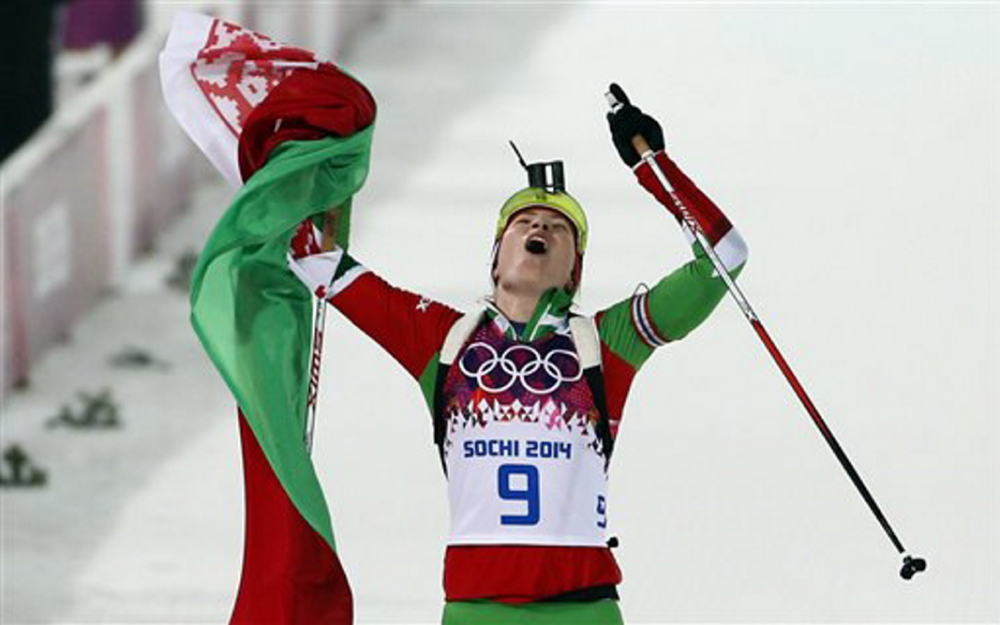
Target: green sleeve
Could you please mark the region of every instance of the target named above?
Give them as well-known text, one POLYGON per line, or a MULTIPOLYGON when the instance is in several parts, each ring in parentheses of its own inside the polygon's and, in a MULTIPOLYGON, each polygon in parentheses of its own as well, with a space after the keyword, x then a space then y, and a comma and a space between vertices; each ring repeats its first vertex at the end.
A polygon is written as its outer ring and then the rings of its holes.
MULTIPOLYGON (((649 312, 658 333, 667 341, 681 340, 707 319, 726 293, 725 283, 715 270, 710 259, 700 244, 696 242, 692 245, 695 258, 662 279, 649 293, 649 312)), ((734 280, 742 271, 745 266, 745 261, 728 272, 734 280)))
MULTIPOLYGON (((725 283, 716 273, 710 259, 698 242, 692 245, 695 258, 663 278, 647 293, 640 291, 599 313, 598 331, 602 342, 613 352, 637 370, 652 353, 656 346, 684 338, 707 318, 722 299, 726 291, 725 283)), ((745 261, 729 272, 734 279, 742 272, 745 261)))

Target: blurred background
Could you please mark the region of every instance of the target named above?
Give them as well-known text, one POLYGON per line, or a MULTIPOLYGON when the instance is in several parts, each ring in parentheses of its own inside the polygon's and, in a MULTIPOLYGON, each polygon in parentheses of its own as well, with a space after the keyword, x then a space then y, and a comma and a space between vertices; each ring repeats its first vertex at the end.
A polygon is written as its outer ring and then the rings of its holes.
MULTIPOLYGON (((633 181, 607 138, 603 92, 615 80, 663 124, 670 153, 740 228, 752 251, 741 285, 909 549, 929 560, 929 570, 908 584, 898 579, 898 557, 731 300, 687 340, 662 348, 635 380, 611 473, 611 532, 621 539, 623 613, 629 622, 997 622, 1000 618, 1000 431, 998 155, 1000 144, 1000 8, 990 3, 520 3, 63 0, 5 0, 0 10, 2 259, 3 400, 0 421, 0 623, 202 623, 226 621, 236 594, 242 554, 242 483, 235 406, 188 325, 187 289, 197 253, 233 194, 165 111, 156 61, 174 13, 183 9, 215 14, 334 59, 370 87, 379 105, 370 178, 355 202, 352 248, 356 257, 393 282, 464 309, 489 292, 488 260, 497 208, 526 181, 505 141, 515 139, 528 161, 564 159, 569 189, 589 211, 591 235, 579 308, 594 313, 684 263, 691 252, 674 224, 633 181)), ((359 623, 437 622, 441 605, 441 562, 448 521, 444 484, 419 390, 392 360, 331 310, 314 453, 345 567, 354 587, 359 623)))

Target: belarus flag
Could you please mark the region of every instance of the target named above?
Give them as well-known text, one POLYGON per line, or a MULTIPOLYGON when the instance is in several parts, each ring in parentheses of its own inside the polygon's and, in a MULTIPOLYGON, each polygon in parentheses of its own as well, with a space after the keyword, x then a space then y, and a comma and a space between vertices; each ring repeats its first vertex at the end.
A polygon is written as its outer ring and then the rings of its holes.
POLYGON ((285 45, 231 23, 194 13, 177 16, 160 60, 162 86, 169 109, 196 144, 231 183, 241 188, 207 241, 194 274, 191 291, 192 323, 197 334, 239 404, 246 493, 245 551, 242 578, 231 621, 235 623, 351 623, 352 595, 337 555, 329 511, 303 439, 309 381, 312 295, 286 268, 286 253, 298 223, 338 206, 346 209, 366 178, 376 103, 363 85, 334 66, 320 61, 309 51, 285 45))

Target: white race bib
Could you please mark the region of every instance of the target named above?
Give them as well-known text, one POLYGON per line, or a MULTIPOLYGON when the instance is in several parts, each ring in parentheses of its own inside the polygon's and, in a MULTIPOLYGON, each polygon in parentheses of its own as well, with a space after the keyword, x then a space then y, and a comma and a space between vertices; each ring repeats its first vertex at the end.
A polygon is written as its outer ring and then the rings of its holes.
MULTIPOLYGON (((547 430, 540 419, 538 423, 500 422, 486 429, 468 429, 454 434, 447 460, 451 523, 450 544, 527 544, 581 546, 604 546, 607 517, 607 479, 604 470, 604 459, 588 447, 588 440, 567 428, 547 430)), ((550 412, 556 408, 550 401, 548 408, 550 412)))

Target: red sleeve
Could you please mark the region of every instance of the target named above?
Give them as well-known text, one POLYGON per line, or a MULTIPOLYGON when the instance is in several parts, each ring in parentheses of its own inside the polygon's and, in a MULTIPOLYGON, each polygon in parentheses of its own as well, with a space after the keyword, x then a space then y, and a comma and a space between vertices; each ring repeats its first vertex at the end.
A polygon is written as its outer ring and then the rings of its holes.
POLYGON ((361 330, 377 342, 415 378, 419 379, 428 365, 436 356, 450 328, 463 314, 448 306, 396 287, 371 272, 366 270, 341 291, 331 298, 330 302, 361 330))
MULTIPOLYGON (((601 355, 601 365, 604 384, 605 399, 612 435, 616 439, 622 417, 626 400, 636 372, 636 367, 617 354, 606 342, 606 337, 602 336, 600 341, 601 355)), ((599 329, 605 312, 603 311, 594 318, 599 329)))
MULTIPOLYGON (((731 229, 732 225, 726 216, 710 198, 697 187, 694 183, 662 149, 654 155, 655 160, 671 185, 680 201, 689 209, 713 246, 731 229)), ((682 218, 670 195, 660 182, 649 163, 644 160, 635 165, 634 172, 641 185, 645 188, 679 220, 682 218)))

